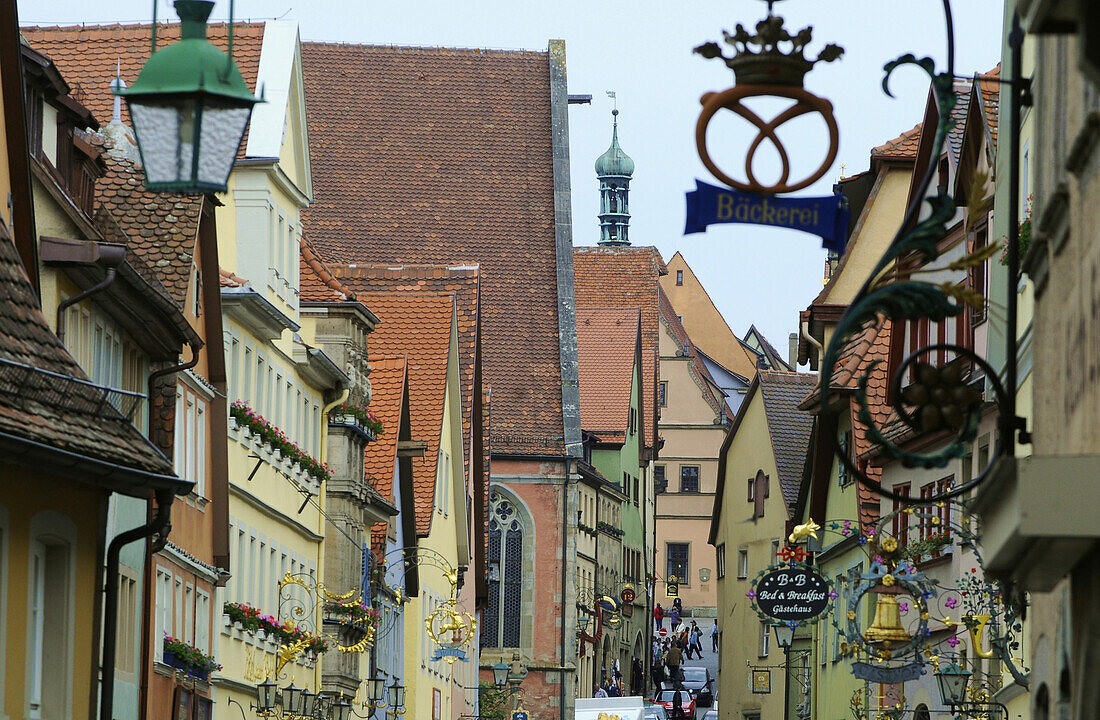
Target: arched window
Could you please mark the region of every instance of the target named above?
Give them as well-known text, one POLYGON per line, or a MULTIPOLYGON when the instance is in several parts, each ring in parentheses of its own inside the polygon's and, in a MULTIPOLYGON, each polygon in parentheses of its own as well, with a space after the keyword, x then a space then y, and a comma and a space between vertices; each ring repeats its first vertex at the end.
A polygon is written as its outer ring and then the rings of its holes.
POLYGON ((521 647, 522 581, 524 555, 525 527, 516 503, 499 490, 493 490, 490 494, 489 536, 487 558, 488 568, 489 602, 483 614, 480 642, 481 647, 521 647))
POLYGON ((918 705, 914 712, 913 720, 930 720, 930 713, 926 705, 922 703, 923 704, 918 705))

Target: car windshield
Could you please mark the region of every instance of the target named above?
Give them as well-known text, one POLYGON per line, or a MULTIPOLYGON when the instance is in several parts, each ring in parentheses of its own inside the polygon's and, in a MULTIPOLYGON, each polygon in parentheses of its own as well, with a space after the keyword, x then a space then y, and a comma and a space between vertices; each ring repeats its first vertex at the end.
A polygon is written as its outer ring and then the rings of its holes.
POLYGON ((694 667, 683 668, 684 680, 686 682, 705 682, 707 672, 706 668, 694 667))
MULTIPOLYGON (((662 691, 659 698, 661 702, 673 702, 675 691, 667 690, 666 691, 662 691)), ((681 690, 680 695, 681 704, 684 705, 688 704, 691 700, 691 696, 688 692, 681 690)))

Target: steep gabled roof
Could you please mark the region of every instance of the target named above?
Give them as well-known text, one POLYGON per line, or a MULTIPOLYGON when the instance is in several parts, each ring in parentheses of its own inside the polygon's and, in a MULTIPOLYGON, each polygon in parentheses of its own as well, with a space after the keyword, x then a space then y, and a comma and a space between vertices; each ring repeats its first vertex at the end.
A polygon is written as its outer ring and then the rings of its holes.
POLYGON ((101 156, 106 166, 106 174, 95 183, 95 223, 108 240, 125 243, 129 250, 142 262, 133 264, 147 280, 165 288, 178 309, 184 308, 191 281, 204 196, 186 196, 147 192, 144 187, 144 174, 139 165, 131 160, 105 153, 101 156))
POLYGON ((904 132, 897 137, 871 150, 871 158, 894 159, 903 159, 910 160, 915 158, 919 144, 923 124, 919 123, 911 129, 904 132))
POLYGON ((391 502, 394 498, 393 487, 394 474, 397 460, 398 431, 401 418, 402 403, 406 393, 406 361, 404 357, 371 356, 367 358, 371 368, 370 377, 372 391, 371 408, 378 420, 382 423, 383 431, 375 440, 367 445, 364 455, 364 474, 366 481, 386 499, 391 502))
MULTIPOLYGON (((29 462, 31 457, 51 456, 50 447, 70 456, 62 464, 76 468, 83 458, 97 464, 103 478, 85 472, 76 480, 114 485, 111 475, 122 476, 127 470, 145 476, 145 482, 155 481, 164 486, 191 486, 175 478, 171 462, 144 437, 109 401, 103 389, 89 383, 86 375, 48 326, 14 246, 4 226, 0 223, 0 406, 0 439, 8 462, 29 462)), ((137 496, 148 495, 150 485, 113 488, 137 496)))
POLYGON ((796 504, 812 428, 812 415, 798 408, 800 402, 817 381, 816 374, 766 371, 761 369, 758 373, 760 391, 763 401, 781 489, 788 512, 796 504))
POLYGON ((659 381, 658 363, 659 349, 659 276, 668 272, 658 250, 653 247, 624 246, 574 247, 574 286, 575 302, 578 307, 606 307, 629 308, 640 311, 642 355, 642 409, 644 438, 648 448, 655 448, 657 419, 656 404, 657 385, 659 381))
MULTIPOLYGON (((20 32, 32 47, 50 58, 66 78, 76 99, 86 107, 103 123, 112 118, 114 99, 110 86, 117 74, 128 86, 132 86, 151 53, 151 24, 21 27, 20 32)), ((256 93, 256 83, 265 24, 236 22, 233 27, 233 58, 249 88, 256 93)), ((180 38, 180 23, 157 24, 157 47, 177 42, 180 38)), ((208 26, 207 38, 225 52, 228 39, 227 24, 213 23, 208 26)), ((130 125, 128 110, 123 102, 122 121, 130 125)))
POLYGON ((492 448, 494 453, 564 455, 564 439, 558 318, 558 286, 549 56, 546 52, 495 51, 304 43, 302 49, 315 201, 302 215, 309 238, 335 263, 480 265, 485 385, 493 388, 494 410, 492 448))
MULTIPOLYGON (((448 294, 454 296, 458 334, 458 352, 464 447, 469 448, 473 409, 476 354, 478 350, 478 326, 480 271, 477 266, 379 265, 328 265, 334 277, 346 291, 356 295, 366 293, 448 294)), ((373 348, 373 334, 367 344, 373 348)), ((467 466, 473 460, 467 456, 467 466)))
POLYGON ((425 536, 430 532, 439 446, 441 437, 454 306, 454 296, 447 294, 411 294, 395 293, 362 294, 358 296, 381 320, 369 337, 370 351, 376 354, 394 356, 404 355, 406 360, 412 439, 428 443, 424 455, 413 459, 413 479, 417 535, 425 536))
POLYGON ((691 359, 691 370, 708 404, 720 414, 731 420, 733 415, 726 402, 724 393, 721 387, 711 374, 703 360, 703 353, 694 346, 681 322, 664 290, 660 288, 659 299, 660 316, 683 355, 691 359))
POLYGON ((793 370, 789 364, 753 323, 742 340, 742 342, 748 345, 750 350, 763 354, 771 369, 790 372, 793 370), (753 338, 760 345, 760 351, 752 347, 752 342, 753 338))
POLYGON ((634 365, 640 329, 640 312, 635 308, 607 308, 577 307, 576 312, 581 422, 582 429, 598 435, 602 431, 625 434, 628 426, 634 365))

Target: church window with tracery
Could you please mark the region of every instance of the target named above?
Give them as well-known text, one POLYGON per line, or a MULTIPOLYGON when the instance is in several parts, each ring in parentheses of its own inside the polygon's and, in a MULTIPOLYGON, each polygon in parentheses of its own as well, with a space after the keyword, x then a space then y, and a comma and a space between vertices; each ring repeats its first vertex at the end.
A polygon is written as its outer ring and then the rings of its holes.
POLYGON ((481 647, 519 647, 522 598, 522 574, 524 531, 516 505, 501 494, 493 490, 490 494, 490 511, 488 549, 487 554, 489 595, 488 604, 483 613, 480 642, 481 647))

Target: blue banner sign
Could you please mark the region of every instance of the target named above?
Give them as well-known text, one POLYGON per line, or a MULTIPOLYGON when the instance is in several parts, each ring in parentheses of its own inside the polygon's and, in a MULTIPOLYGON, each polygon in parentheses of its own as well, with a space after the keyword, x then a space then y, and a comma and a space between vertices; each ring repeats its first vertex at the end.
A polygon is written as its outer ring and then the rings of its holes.
POLYGON ((446 657, 453 657, 464 662, 468 662, 467 654, 464 650, 457 648, 437 648, 430 659, 434 661, 442 659, 446 657))
POLYGON ((511 713, 511 720, 529 720, 529 716, 527 712, 523 710, 516 710, 511 713))
POLYGON ((814 234, 822 238, 822 247, 842 254, 847 241, 849 215, 844 195, 812 198, 790 198, 745 192, 715 186, 696 180, 697 190, 686 193, 687 213, 685 235, 705 231, 709 225, 723 223, 746 223, 789 228, 814 234))

